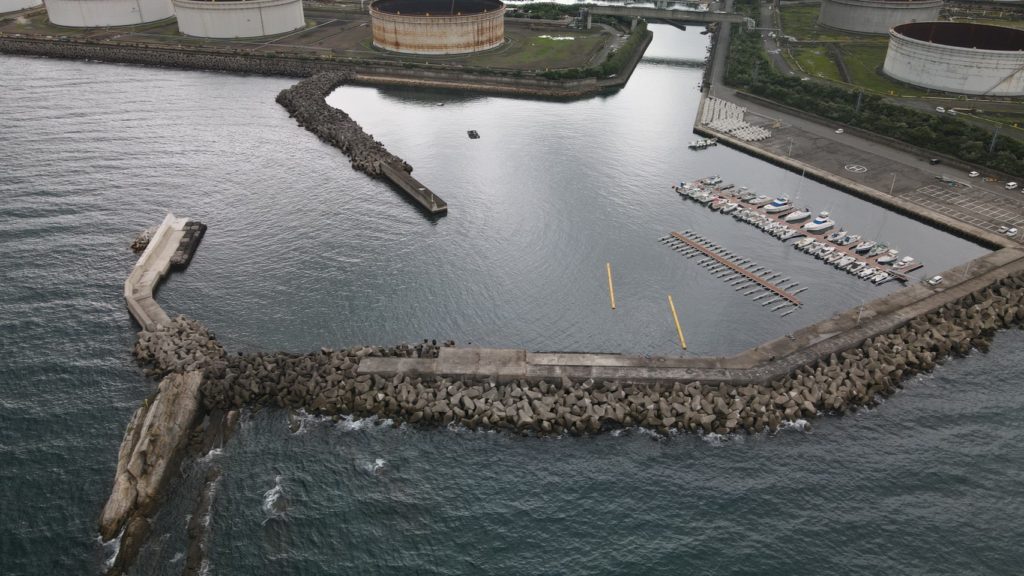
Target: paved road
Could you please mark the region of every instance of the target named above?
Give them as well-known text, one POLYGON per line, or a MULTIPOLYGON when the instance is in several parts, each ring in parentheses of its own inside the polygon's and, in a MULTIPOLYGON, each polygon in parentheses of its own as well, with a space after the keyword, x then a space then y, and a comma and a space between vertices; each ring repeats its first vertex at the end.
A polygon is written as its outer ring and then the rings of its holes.
MULTIPOLYGON (((886 193, 891 193, 905 199, 990 231, 1012 226, 1022 230, 1017 239, 1024 237, 1024 194, 1005 190, 1000 183, 985 182, 982 178, 969 178, 963 171, 940 164, 930 165, 927 157, 884 146, 876 142, 849 133, 835 134, 838 127, 787 113, 740 98, 733 89, 724 85, 722 80, 729 37, 728 27, 723 26, 718 38, 711 79, 710 96, 726 99, 748 109, 747 122, 772 130, 773 137, 756 145, 782 156, 788 156, 886 193)), ((731 10, 731 1, 726 3, 731 10)))

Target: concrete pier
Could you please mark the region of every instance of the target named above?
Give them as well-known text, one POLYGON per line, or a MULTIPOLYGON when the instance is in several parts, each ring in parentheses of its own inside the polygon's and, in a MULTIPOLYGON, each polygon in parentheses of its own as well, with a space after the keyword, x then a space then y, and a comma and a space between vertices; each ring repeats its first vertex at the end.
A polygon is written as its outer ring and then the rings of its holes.
POLYGON ((157 286, 167 274, 186 234, 186 227, 189 223, 189 218, 178 218, 168 213, 137 262, 124 284, 124 297, 129 311, 138 323, 146 330, 154 330, 157 324, 167 324, 170 318, 154 300, 153 293, 157 286))
POLYGON ((447 205, 445 201, 436 195, 428 188, 417 180, 408 172, 403 169, 392 164, 381 164, 381 171, 385 177, 400 188, 423 208, 431 214, 447 214, 447 205))

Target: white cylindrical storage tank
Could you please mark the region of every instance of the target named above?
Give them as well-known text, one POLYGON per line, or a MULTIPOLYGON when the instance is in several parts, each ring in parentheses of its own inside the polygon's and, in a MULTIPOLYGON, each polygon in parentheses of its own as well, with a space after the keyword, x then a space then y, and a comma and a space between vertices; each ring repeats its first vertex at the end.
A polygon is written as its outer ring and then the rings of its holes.
POLYGON ((913 22, 938 20, 944 0, 822 0, 818 23, 824 26, 857 33, 872 34, 887 34, 892 27, 901 24, 913 22))
POLYGON ((1024 30, 980 24, 944 22, 926 22, 900 25, 892 29, 883 70, 886 75, 915 86, 949 92, 964 94, 998 96, 1024 96, 1024 30))
POLYGON ((172 0, 180 32, 190 36, 210 38, 227 38, 256 37, 280 34, 305 27, 304 13, 301 0, 233 0, 221 1, 199 0, 172 0))
POLYGON ((0 0, 0 13, 12 12, 42 5, 42 0, 0 0))
POLYGON ((50 22, 61 26, 80 27, 124 26, 152 22, 168 18, 174 15, 170 0, 44 0, 50 22))

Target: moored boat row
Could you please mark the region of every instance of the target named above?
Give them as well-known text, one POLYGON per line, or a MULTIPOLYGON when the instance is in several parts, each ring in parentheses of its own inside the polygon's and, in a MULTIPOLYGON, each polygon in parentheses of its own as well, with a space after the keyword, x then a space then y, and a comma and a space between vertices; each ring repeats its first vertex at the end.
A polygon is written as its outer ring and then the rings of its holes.
POLYGON ((894 280, 907 281, 906 274, 923 266, 912 257, 899 255, 899 251, 880 241, 864 239, 860 234, 849 232, 842 228, 836 229, 836 223, 828 211, 822 211, 812 218, 814 212, 809 208, 798 208, 785 196, 774 197, 753 192, 744 187, 736 188, 731 184, 723 185, 721 177, 716 175, 673 187, 682 197, 693 200, 723 214, 730 214, 737 219, 755 226, 783 241, 804 237, 795 246, 842 270, 878 284, 894 280), (818 240, 811 235, 820 235, 818 240))

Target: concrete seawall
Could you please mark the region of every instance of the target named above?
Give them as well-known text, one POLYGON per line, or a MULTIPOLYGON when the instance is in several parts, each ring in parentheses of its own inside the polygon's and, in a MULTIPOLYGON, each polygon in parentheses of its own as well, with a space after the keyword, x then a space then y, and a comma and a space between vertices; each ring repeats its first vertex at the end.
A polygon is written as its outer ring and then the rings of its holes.
POLYGON ((186 228, 190 221, 186 218, 177 218, 172 214, 168 213, 133 268, 124 284, 124 297, 129 311, 137 322, 145 329, 153 330, 157 324, 165 324, 169 322, 169 317, 155 301, 153 297, 154 290, 167 274, 175 263, 176 255, 178 259, 177 265, 186 265, 191 258, 191 253, 195 250, 198 239, 192 241, 186 240, 186 228), (182 252, 182 242, 193 244, 185 247, 187 255, 182 252))

